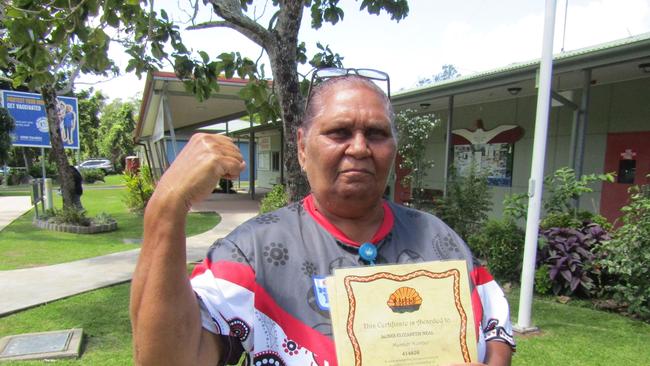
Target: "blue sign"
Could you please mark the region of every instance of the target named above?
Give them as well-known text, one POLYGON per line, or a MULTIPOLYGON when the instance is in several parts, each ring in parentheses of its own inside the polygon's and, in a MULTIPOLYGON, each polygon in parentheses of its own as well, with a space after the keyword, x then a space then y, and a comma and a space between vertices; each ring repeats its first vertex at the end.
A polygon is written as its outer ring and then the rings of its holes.
MULTIPOLYGON (((51 147, 47 117, 43 100, 40 94, 1 90, 0 95, 0 105, 8 110, 9 114, 15 119, 15 129, 11 136, 13 146, 46 147, 51 147)), ((77 98, 67 97, 58 97, 58 116, 64 148, 79 149, 79 126, 77 98)))

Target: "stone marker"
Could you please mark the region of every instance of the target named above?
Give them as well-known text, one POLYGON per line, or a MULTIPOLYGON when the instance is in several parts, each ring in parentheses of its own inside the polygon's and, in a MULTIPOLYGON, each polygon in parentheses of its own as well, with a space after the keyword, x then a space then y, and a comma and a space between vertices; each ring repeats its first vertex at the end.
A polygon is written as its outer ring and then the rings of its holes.
POLYGON ((75 358, 79 357, 83 330, 77 328, 66 330, 24 334, 4 337, 0 340, 0 361, 16 360, 52 359, 57 358, 75 358))

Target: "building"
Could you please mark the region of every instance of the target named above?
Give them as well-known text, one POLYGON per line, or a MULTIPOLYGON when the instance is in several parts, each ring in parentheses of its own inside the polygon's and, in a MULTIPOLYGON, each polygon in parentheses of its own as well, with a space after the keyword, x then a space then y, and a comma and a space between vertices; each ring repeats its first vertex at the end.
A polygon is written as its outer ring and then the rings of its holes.
MULTIPOLYGON (((612 220, 620 215, 618 210, 627 198, 627 189, 633 184, 649 183, 650 165, 650 33, 578 50, 554 55, 552 87, 553 101, 550 113, 544 173, 548 175, 561 167, 568 166, 583 174, 611 172, 617 173, 616 182, 600 184, 594 187, 594 192, 583 196, 580 203, 581 208, 600 213, 612 220)), ((435 166, 427 172, 426 187, 444 192, 448 163, 462 168, 473 158, 490 170, 493 198, 493 215, 501 215, 503 198, 508 194, 527 192, 531 166, 537 96, 536 81, 540 60, 534 60, 397 93, 392 97, 395 110, 413 109, 423 113, 433 113, 440 120, 426 151, 435 159, 435 166)), ((404 196, 398 187, 395 197, 399 202, 404 196)))
MULTIPOLYGON (((627 189, 633 184, 649 183, 645 175, 650 174, 650 33, 554 55, 553 74, 553 102, 550 114, 544 174, 549 174, 561 167, 568 166, 583 174, 617 172, 617 182, 596 185, 593 193, 582 196, 579 207, 603 214, 611 220, 619 216, 618 210, 627 198, 627 189)), ((503 200, 507 194, 527 192, 531 166, 537 95, 536 81, 540 60, 534 60, 396 93, 392 97, 395 110, 413 109, 421 113, 433 113, 440 120, 426 150, 436 165, 427 172, 425 186, 435 192, 443 192, 450 166, 467 167, 470 161, 480 160, 484 167, 490 168, 493 200, 492 216, 500 216, 503 200)), ((162 172, 180 149, 181 136, 187 137, 200 127, 226 122, 246 115, 244 104, 237 93, 245 81, 238 79, 219 79, 221 90, 207 101, 199 102, 182 88, 182 84, 173 74, 158 72, 150 75, 147 81, 135 138, 142 145, 157 173, 162 172)), ((251 172, 256 171, 257 186, 268 188, 283 181, 283 135, 274 125, 261 125, 238 131, 235 135, 249 143, 246 147, 256 159, 248 164, 251 172)), ((407 198, 410 192, 392 182, 392 196, 397 202, 407 198)), ((398 181, 403 172, 396 168, 398 181)))

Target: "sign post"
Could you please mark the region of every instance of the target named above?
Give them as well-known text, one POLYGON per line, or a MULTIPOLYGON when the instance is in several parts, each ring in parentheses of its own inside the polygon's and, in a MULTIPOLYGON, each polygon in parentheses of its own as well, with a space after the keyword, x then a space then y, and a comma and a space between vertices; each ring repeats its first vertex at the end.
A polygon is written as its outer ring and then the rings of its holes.
MULTIPOLYGON (((1 90, 1 106, 7 109, 10 115, 14 118, 16 127, 11 136, 13 146, 51 148, 47 116, 41 94, 1 90)), ((58 114, 64 148, 73 149, 79 149, 79 132, 78 103, 77 98, 69 97, 58 97, 58 114)))
MULTIPOLYGON (((11 136, 13 146, 41 147, 41 162, 45 204, 45 209, 53 208, 52 193, 52 179, 46 179, 45 148, 51 147, 47 115, 41 94, 4 90, 0 90, 0 106, 4 107, 15 120, 15 128, 11 136)), ((64 148, 79 150, 79 132, 78 103, 77 98, 69 97, 57 97, 57 107, 62 139, 64 148)))

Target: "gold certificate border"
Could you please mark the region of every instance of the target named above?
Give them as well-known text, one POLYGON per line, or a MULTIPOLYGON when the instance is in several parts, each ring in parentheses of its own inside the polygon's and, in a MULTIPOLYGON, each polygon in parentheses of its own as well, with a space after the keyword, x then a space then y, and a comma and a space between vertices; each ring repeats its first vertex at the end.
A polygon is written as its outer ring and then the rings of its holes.
POLYGON ((467 325, 467 316, 461 302, 460 293, 460 272, 456 269, 451 269, 444 272, 433 272, 425 270, 419 270, 403 275, 397 275, 386 272, 381 272, 366 276, 355 276, 351 275, 344 278, 344 283, 348 298, 350 308, 347 321, 347 333, 352 343, 355 360, 355 366, 361 366, 362 357, 360 347, 353 328, 356 309, 356 301, 353 290, 351 285, 353 282, 366 283, 381 279, 387 279, 400 282, 407 281, 421 276, 425 276, 434 279, 440 279, 453 277, 453 287, 455 306, 461 319, 460 342, 464 362, 469 363, 471 359, 466 341, 467 325))

